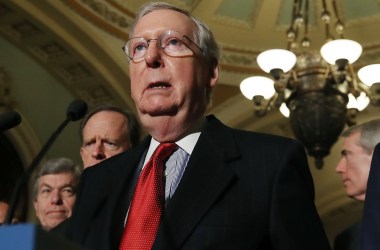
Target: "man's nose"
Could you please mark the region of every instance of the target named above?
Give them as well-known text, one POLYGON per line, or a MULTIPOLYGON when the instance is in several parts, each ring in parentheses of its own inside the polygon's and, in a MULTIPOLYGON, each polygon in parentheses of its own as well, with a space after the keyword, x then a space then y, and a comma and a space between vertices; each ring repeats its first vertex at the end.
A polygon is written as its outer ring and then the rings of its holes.
POLYGON ((162 64, 162 54, 163 52, 161 48, 159 48, 159 45, 157 39, 152 39, 151 41, 150 39, 149 45, 146 52, 144 56, 144 59, 147 65, 152 68, 157 68, 161 66, 162 64))
POLYGON ((51 194, 51 200, 52 204, 62 204, 62 199, 61 194, 59 190, 53 190, 51 194))
POLYGON ((105 157, 104 150, 102 144, 99 142, 97 142, 94 147, 92 153, 92 157, 96 159, 104 159, 105 157))
POLYGON ((345 160, 344 158, 341 158, 337 165, 335 169, 336 173, 340 174, 345 172, 346 167, 345 160))

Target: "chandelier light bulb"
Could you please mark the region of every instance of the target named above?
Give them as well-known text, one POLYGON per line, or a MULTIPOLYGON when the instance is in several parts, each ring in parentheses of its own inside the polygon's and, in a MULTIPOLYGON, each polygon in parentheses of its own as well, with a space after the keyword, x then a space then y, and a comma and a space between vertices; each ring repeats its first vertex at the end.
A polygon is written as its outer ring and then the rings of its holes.
POLYGON ((293 41, 295 38, 296 36, 295 31, 292 27, 290 28, 289 28, 286 34, 289 41, 293 41))
POLYGON ((358 72, 358 76, 361 81, 362 82, 368 86, 372 86, 375 83, 380 83, 380 64, 373 64, 362 67, 358 72))
POLYGON ((338 59, 346 59, 351 64, 355 62, 360 56, 362 52, 362 46, 358 43, 352 40, 346 39, 336 39, 338 40, 333 40, 326 43, 322 46, 320 52, 324 60, 328 62, 329 64, 334 65, 338 59))
POLYGON ((270 73, 271 70, 276 69, 280 69, 285 73, 292 69, 296 63, 297 58, 295 54, 292 52, 288 50, 282 49, 272 49, 264 51, 257 56, 257 62, 260 68, 267 73, 270 73))
POLYGON ((368 105, 370 102, 369 98, 368 98, 364 92, 361 92, 359 96, 356 98, 350 93, 348 94, 349 100, 348 104, 347 105, 347 109, 355 108, 356 109, 359 111, 361 111, 365 109, 368 105))
POLYGON ((240 89, 242 93, 247 99, 252 100, 254 96, 262 96, 266 99, 268 99, 274 95, 275 93, 274 85, 274 81, 271 79, 267 77, 259 76, 252 76, 254 77, 249 77, 243 80, 240 84, 240 89))
POLYGON ((282 103, 279 109, 282 115, 287 118, 290 116, 290 112, 288 108, 285 103, 282 103))
POLYGON ((338 34, 343 34, 344 30, 344 25, 341 21, 337 21, 337 23, 335 25, 335 29, 338 34))
POLYGON ((305 48, 309 48, 311 44, 310 39, 308 37, 304 37, 301 42, 302 47, 305 48))
POLYGON ((329 12, 325 10, 325 11, 322 12, 321 19, 324 23, 329 23, 331 18, 330 14, 329 12))
POLYGON ((303 25, 304 21, 304 16, 303 18, 302 14, 298 14, 295 16, 295 20, 294 22, 296 26, 301 27, 303 25))

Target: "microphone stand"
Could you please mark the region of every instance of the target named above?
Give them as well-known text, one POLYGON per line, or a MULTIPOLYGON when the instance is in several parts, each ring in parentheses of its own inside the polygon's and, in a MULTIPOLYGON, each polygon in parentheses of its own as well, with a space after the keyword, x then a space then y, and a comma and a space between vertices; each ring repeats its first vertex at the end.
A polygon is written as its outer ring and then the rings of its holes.
POLYGON ((38 165, 41 160, 58 136, 67 125, 72 119, 69 115, 66 119, 56 130, 50 137, 49 139, 41 149, 30 165, 26 170, 16 184, 15 189, 13 193, 11 201, 6 217, 4 224, 11 224, 15 211, 17 207, 18 201, 22 190, 28 182, 28 180, 30 176, 38 165))

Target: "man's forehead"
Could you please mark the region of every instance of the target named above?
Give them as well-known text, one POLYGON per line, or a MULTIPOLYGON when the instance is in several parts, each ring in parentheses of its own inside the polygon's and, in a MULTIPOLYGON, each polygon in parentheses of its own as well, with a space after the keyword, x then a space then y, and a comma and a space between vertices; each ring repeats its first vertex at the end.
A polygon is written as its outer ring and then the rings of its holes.
POLYGON ((360 131, 356 131, 354 132, 347 137, 344 138, 343 142, 343 146, 360 146, 360 139, 361 133, 360 131))
POLYGON ((136 24, 133 32, 133 36, 142 36, 148 33, 159 33, 169 29, 174 30, 183 34, 183 35, 187 35, 195 29, 196 25, 192 19, 183 13, 173 10, 163 9, 155 10, 145 15, 138 20, 136 24))
POLYGON ((83 134, 85 135, 88 133, 92 134, 93 131, 89 132, 91 128, 91 130, 96 129, 103 132, 106 130, 104 129, 111 130, 115 129, 119 126, 126 126, 128 125, 128 121, 127 117, 119 112, 105 110, 107 111, 101 111, 95 114, 89 118, 86 124, 83 129, 83 134))
POLYGON ((67 184, 71 184, 74 180, 74 176, 72 173, 68 173, 64 172, 66 173, 48 174, 44 175, 40 177, 39 182, 40 185, 47 185, 51 186, 58 185, 67 184))

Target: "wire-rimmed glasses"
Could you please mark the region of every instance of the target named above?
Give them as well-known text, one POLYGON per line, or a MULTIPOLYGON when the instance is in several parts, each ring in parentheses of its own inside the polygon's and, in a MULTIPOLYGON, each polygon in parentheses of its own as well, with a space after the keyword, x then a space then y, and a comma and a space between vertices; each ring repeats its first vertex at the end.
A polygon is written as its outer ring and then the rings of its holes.
POLYGON ((122 48, 127 55, 129 59, 136 63, 142 61, 147 51, 149 46, 152 41, 157 41, 157 47, 161 49, 166 55, 174 57, 182 57, 191 56, 195 53, 190 47, 192 44, 196 47, 202 52, 203 52, 201 48, 194 42, 189 38, 175 31, 171 30, 167 30, 161 34, 158 38, 146 40, 145 38, 141 37, 134 37, 128 40, 122 48))

